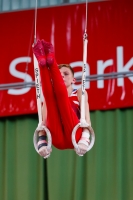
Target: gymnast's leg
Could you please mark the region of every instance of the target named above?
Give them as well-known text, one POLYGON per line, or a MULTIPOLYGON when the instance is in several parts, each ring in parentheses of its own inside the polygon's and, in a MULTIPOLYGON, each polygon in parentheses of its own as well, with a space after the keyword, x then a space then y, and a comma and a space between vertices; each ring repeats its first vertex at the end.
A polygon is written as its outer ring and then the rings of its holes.
POLYGON ((42 85, 42 89, 46 104, 47 110, 47 114, 46 125, 50 131, 52 135, 52 142, 55 147, 61 149, 63 149, 65 145, 65 141, 62 129, 62 125, 58 108, 54 92, 52 84, 50 75, 49 70, 46 66, 45 54, 42 46, 40 42, 38 42, 34 48, 33 46, 33 51, 35 55, 37 58, 39 64, 41 79, 42 85), (41 54, 41 59, 40 57, 41 54))
MULTIPOLYGON (((67 90, 63 80, 60 72, 57 65, 56 61, 54 57, 53 46, 49 43, 45 43, 44 41, 44 47, 45 51, 47 54, 47 64, 49 67, 51 75, 53 82, 54 91, 56 96, 57 103, 61 117, 62 122, 64 131, 63 132, 66 139, 66 148, 73 148, 73 143, 72 145, 71 137, 72 131, 76 124, 79 123, 79 120, 72 108, 68 96, 67 90)), ((79 128, 76 135, 76 141, 79 141, 80 137, 81 139, 82 128, 79 128)))

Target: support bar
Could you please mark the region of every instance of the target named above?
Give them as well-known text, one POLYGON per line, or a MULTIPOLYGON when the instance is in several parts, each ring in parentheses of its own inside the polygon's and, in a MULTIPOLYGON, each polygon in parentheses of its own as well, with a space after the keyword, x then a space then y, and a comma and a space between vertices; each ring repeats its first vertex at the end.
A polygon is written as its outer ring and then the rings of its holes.
MULTIPOLYGON (((113 79, 120 78, 124 78, 133 76, 133 71, 130 71, 126 72, 117 72, 109 73, 98 75, 94 75, 86 76, 86 81, 91 81, 104 80, 113 79)), ((29 87, 32 88, 30 87, 35 87, 35 81, 31 81, 33 82, 20 82, 16 83, 4 84, 0 84, 0 90, 16 89, 29 87)), ((81 82, 81 78, 83 77, 77 77, 76 80, 77 82, 81 82)))

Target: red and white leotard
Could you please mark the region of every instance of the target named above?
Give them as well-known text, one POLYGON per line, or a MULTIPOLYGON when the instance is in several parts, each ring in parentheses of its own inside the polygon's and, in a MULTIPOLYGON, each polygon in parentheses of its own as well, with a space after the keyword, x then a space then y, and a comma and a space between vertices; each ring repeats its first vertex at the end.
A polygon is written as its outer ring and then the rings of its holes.
POLYGON ((79 120, 80 118, 80 106, 77 94, 77 89, 73 89, 73 90, 70 96, 69 95, 69 99, 71 103, 71 105, 79 120))
MULTIPOLYGON (((70 97, 68 97, 68 93, 57 64, 56 61, 49 68, 49 70, 47 66, 40 67, 40 71, 42 86, 43 94, 45 98, 47 109, 48 110, 47 115, 47 120, 46 125, 50 131, 52 136, 52 143, 56 148, 61 149, 70 149, 74 148, 72 142, 71 136, 73 128, 79 123, 79 104, 77 96, 77 92, 75 89, 72 93, 70 97)), ((76 142, 78 142, 81 137, 82 132, 82 128, 81 127, 77 130, 76 137, 76 142)))

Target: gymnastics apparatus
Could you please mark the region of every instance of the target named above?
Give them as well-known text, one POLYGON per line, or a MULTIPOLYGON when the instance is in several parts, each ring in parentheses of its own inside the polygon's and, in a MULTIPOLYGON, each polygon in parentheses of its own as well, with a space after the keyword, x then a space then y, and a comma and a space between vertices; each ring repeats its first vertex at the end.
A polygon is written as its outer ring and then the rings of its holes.
MULTIPOLYGON (((93 130, 91 126, 86 122, 85 117, 85 91, 86 73, 87 55, 87 42, 88 44, 87 35, 87 14, 88 10, 87 5, 87 0, 86 1, 86 16, 85 31, 83 37, 83 65, 82 72, 81 89, 82 93, 81 98, 81 110, 79 123, 74 127, 73 126, 72 136, 71 134, 72 143, 77 153, 79 150, 79 148, 75 138, 76 133, 79 127, 86 128, 89 130, 90 136, 90 143, 87 150, 88 151, 93 147, 95 140, 95 135, 93 130)), ((45 131, 47 138, 47 150, 50 151, 52 143, 52 137, 50 132, 48 128, 44 125, 42 125, 42 112, 41 93, 40 74, 38 63, 37 59, 33 53, 34 66, 35 82, 36 90, 37 106, 39 122, 37 127, 34 133, 33 139, 34 147, 38 154, 38 144, 37 146, 38 141, 38 135, 39 131, 45 131)), ((36 32, 37 14, 37 0, 36 0, 35 15, 35 23, 34 40, 34 44, 36 44, 36 32)), ((44 157, 44 158, 48 158, 50 156, 50 152, 49 154, 44 157)), ((77 155, 81 156, 83 155, 79 154, 77 155)))

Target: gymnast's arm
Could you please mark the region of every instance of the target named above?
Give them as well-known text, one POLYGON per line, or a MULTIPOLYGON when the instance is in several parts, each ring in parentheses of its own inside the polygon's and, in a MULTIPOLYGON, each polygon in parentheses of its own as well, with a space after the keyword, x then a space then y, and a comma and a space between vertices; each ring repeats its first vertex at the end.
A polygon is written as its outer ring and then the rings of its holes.
MULTIPOLYGON (((42 125, 46 125, 47 113, 47 109, 45 99, 44 99, 42 107, 42 125)), ((40 131, 39 134, 39 136, 44 135, 45 135, 45 132, 44 131, 40 131)))
POLYGON ((46 125, 47 113, 47 109, 45 100, 44 98, 42 109, 42 117, 43 125, 46 125))
MULTIPOLYGON (((40 139, 38 142, 38 148, 39 146, 38 151, 38 153, 41 155, 39 156, 46 157, 48 155, 49 155, 52 150, 51 147, 48 151, 47 147, 47 143, 46 134, 44 130, 42 131, 41 132, 40 130, 39 135, 40 139), (42 145, 43 146, 39 147, 40 143, 42 145), (44 136, 42 137, 40 137, 40 136, 44 136)), ((42 125, 46 125, 47 113, 47 109, 45 100, 44 100, 42 108, 42 125)))
MULTIPOLYGON (((85 119, 87 123, 91 126, 90 113, 88 99, 88 95, 85 89, 85 119)), ((82 90, 80 89, 78 89, 77 94, 80 105, 81 105, 81 100, 82 90)), ((80 110, 80 112, 81 112, 81 111, 80 110)))

